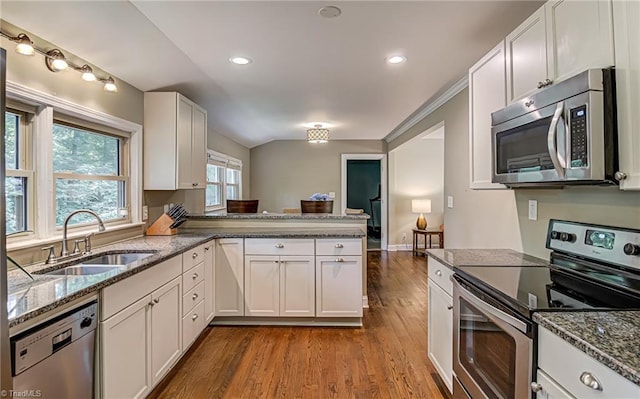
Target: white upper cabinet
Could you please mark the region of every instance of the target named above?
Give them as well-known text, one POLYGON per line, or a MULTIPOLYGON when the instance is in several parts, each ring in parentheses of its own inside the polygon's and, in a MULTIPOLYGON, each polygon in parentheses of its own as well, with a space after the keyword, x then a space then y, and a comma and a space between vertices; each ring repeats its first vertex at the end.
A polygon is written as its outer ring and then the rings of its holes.
POLYGON ((492 160, 491 143, 491 113, 500 109, 506 105, 505 41, 503 41, 469 69, 469 102, 470 178, 470 189, 496 189, 505 188, 503 184, 492 183, 492 169, 491 164, 492 160))
POLYGON ((152 92, 144 94, 144 190, 174 190, 181 189, 206 188, 205 174, 206 170, 206 155, 207 147, 206 140, 207 122, 206 111, 187 98, 176 92, 152 92))
POLYGON ((624 190, 640 190, 640 67, 640 1, 615 1, 613 5, 615 37, 615 55, 618 125, 619 151, 619 170, 626 175, 626 178, 620 181, 620 188, 624 190))
POLYGON ((589 68, 602 68, 614 65, 613 35, 612 22, 612 5, 610 0, 582 1, 560 0, 553 0, 545 3, 547 40, 548 38, 547 52, 549 79, 555 81, 561 81, 589 68))
POLYGON ((535 12, 511 33, 506 37, 507 77, 507 99, 509 103, 528 95, 537 89, 538 84, 548 78, 545 24, 545 11, 544 6, 535 12))

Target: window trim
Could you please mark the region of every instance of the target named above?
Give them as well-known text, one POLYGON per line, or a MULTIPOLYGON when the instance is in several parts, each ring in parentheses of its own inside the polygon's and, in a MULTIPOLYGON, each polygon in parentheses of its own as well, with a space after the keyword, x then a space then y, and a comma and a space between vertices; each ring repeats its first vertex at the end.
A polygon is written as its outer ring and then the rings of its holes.
MULTIPOLYGON (((6 94, 8 101, 16 101, 35 108, 36 112, 33 118, 33 131, 46 133, 52 135, 54 113, 64 115, 130 133, 128 143, 130 204, 129 209, 130 221, 107 227, 107 231, 118 230, 128 227, 142 226, 142 166, 143 162, 142 151, 142 125, 83 106, 47 93, 41 92, 20 84, 10 81, 6 81, 6 94)), ((42 242, 48 242, 61 239, 61 232, 55 228, 55 219, 52 227, 48 216, 52 214, 51 201, 41 200, 36 199, 33 228, 35 232, 28 240, 24 237, 10 237, 7 241, 9 250, 23 247, 27 242, 31 245, 36 245, 42 242)), ((33 140, 34 144, 33 159, 34 163, 41 162, 52 166, 52 141, 44 138, 40 140, 33 140)), ((35 198, 47 194, 38 192, 38 188, 49 188, 54 187, 54 177, 51 169, 51 173, 36 173, 33 181, 35 198)), ((82 229, 79 225, 77 232, 94 230, 96 226, 92 224, 82 229)))
POLYGON ((209 212, 214 211, 218 211, 226 209, 226 190, 227 186, 226 169, 235 169, 240 171, 240 180, 238 184, 230 184, 234 186, 238 186, 238 199, 242 199, 242 169, 243 165, 241 160, 213 150, 207 150, 207 164, 217 165, 225 168, 223 175, 223 183, 210 183, 207 179, 206 186, 215 184, 217 185, 221 185, 221 189, 222 203, 218 206, 206 206, 206 188, 205 191, 205 211, 209 212))

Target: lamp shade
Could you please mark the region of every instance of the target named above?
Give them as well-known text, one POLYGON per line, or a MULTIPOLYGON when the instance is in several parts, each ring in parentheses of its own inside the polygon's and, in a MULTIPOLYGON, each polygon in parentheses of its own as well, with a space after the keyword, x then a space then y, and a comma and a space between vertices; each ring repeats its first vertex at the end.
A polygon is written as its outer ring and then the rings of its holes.
POLYGON ((431 200, 427 199, 414 199, 411 203, 411 209, 413 213, 430 213, 431 211, 431 200))

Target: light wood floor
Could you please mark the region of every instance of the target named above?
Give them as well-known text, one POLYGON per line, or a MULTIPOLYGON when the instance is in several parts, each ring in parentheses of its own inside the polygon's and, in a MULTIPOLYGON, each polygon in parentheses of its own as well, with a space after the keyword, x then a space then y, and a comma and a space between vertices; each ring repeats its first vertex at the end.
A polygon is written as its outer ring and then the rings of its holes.
POLYGON ((151 393, 152 398, 342 398, 450 398, 426 356, 427 296, 427 270, 425 258, 412 256, 410 252, 370 252, 368 256, 368 293, 370 309, 364 309, 364 328, 248 327, 214 327, 207 330, 158 388, 151 393))

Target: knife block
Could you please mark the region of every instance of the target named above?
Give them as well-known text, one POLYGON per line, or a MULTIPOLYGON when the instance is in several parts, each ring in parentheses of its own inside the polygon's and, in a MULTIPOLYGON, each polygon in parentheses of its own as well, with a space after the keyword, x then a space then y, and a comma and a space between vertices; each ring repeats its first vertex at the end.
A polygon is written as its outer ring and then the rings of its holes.
POLYGON ((175 222, 172 218, 165 213, 163 213, 146 231, 146 235, 151 236, 165 236, 174 235, 178 232, 176 228, 169 228, 175 222))

